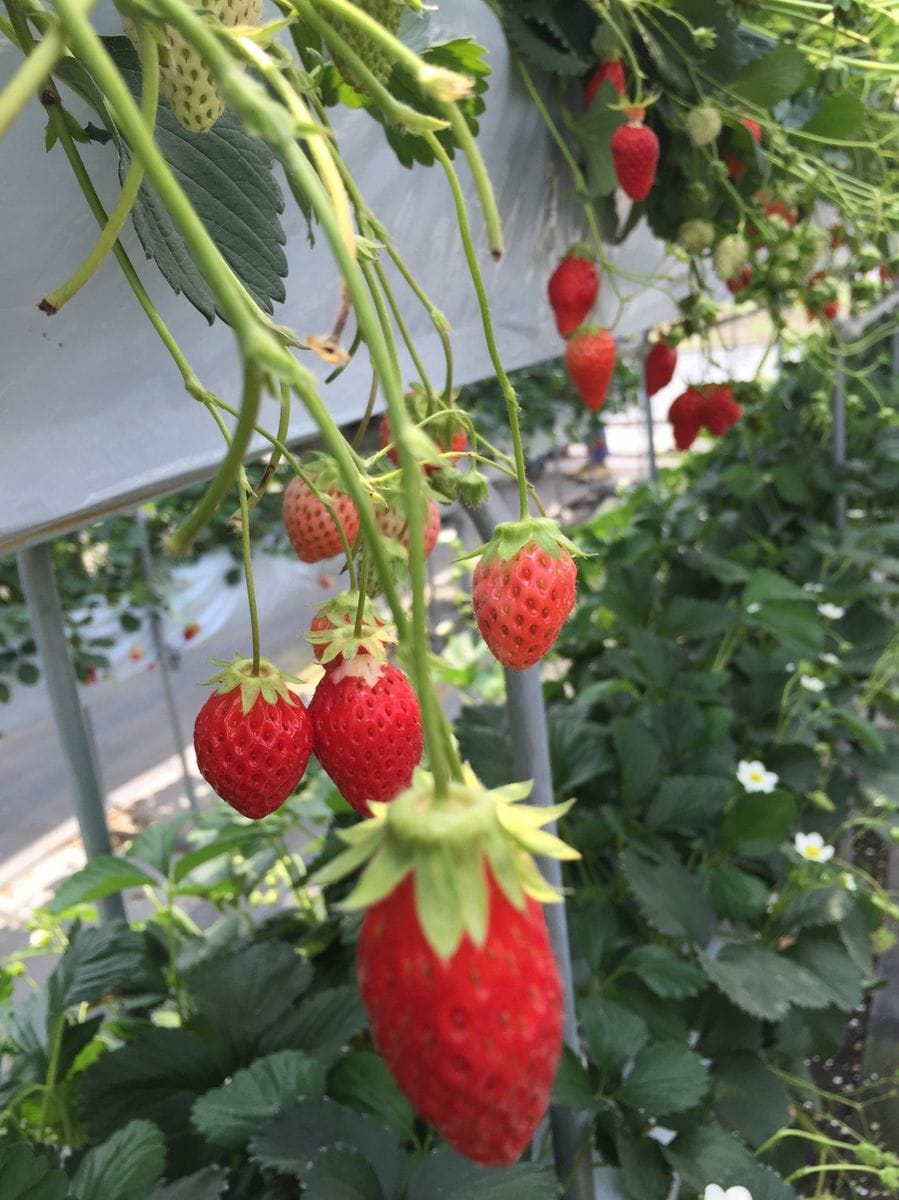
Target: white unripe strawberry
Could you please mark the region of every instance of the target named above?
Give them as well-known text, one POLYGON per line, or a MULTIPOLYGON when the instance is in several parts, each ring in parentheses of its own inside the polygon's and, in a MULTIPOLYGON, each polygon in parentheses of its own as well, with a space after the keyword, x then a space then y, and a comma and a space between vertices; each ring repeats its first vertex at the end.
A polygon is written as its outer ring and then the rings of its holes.
POLYGON ((716 139, 722 129, 722 118, 717 109, 710 105, 704 104, 694 108, 686 115, 685 122, 687 132, 692 142, 697 146, 707 145, 716 139))
POLYGON ((723 237, 714 250, 713 263, 716 275, 723 280, 728 280, 737 275, 747 264, 750 250, 748 242, 740 235, 734 234, 723 237))

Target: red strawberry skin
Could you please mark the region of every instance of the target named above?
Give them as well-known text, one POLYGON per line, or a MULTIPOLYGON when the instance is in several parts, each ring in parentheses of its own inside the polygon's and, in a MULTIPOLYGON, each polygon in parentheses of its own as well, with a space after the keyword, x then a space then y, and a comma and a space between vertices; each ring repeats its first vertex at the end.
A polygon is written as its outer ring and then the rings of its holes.
POLYGON ((761 143, 762 139, 762 130, 760 124, 751 118, 743 118, 740 123, 746 128, 753 140, 757 145, 761 143))
MULTIPOLYGON (((468 437, 465 429, 460 427, 451 433, 449 450, 452 456, 445 461, 445 465, 453 465, 457 460, 459 455, 466 451, 468 446, 468 437)), ((388 446, 392 440, 392 435, 389 414, 385 412, 382 416, 379 426, 379 441, 382 449, 388 446)), ((426 431, 430 430, 434 441, 441 453, 446 453, 446 448, 439 437, 433 437, 433 424, 425 427, 426 431)), ((399 454, 395 446, 388 451, 388 456, 395 465, 400 466, 399 454)), ((426 474, 432 474, 442 468, 432 463, 424 465, 426 474)))
MULTIPOLYGON (((290 542, 301 561, 312 564, 344 552, 338 529, 326 508, 299 477, 294 477, 285 489, 282 512, 284 525, 290 542)), ((358 532, 359 524, 358 513, 350 497, 333 486, 320 489, 330 499, 338 519, 345 532, 348 542, 352 544, 358 532)))
POLYGON ((659 156, 659 142, 655 133, 640 122, 629 122, 618 127, 612 136, 610 145, 617 179, 620 185, 629 198, 634 201, 643 201, 653 187, 659 156))
POLYGON ((397 1082, 419 1113, 435 1126, 448 1143, 471 1160, 490 1166, 509 1165, 521 1156, 547 1108, 562 1043, 562 990, 541 907, 528 897, 522 911, 513 906, 487 870, 490 909, 486 942, 478 949, 466 934, 448 962, 440 959, 424 938, 415 909, 413 876, 409 874, 391 894, 365 912, 357 950, 359 983, 375 1042, 397 1082))
POLYGON ((701 413, 702 424, 715 436, 721 436, 740 420, 742 409, 728 386, 711 386, 703 390, 703 403, 701 413))
MULTIPOLYGON (((409 538, 407 517, 395 508, 375 508, 375 521, 379 530, 384 536, 397 540, 409 552, 409 538)), ((440 507, 429 497, 424 532, 424 552, 426 559, 434 550, 441 527, 440 507)))
POLYGON ((566 367, 573 384, 585 406, 597 412, 604 403, 613 374, 617 353, 614 339, 609 331, 595 326, 584 326, 573 334, 567 342, 564 356, 566 367))
POLYGON ((317 687, 309 707, 315 756, 349 804, 362 815, 371 816, 367 801, 390 801, 410 785, 413 771, 421 759, 423 744, 421 713, 417 697, 404 673, 392 664, 374 663, 369 655, 360 674, 352 674, 353 663, 327 670, 317 687))
POLYGON ((240 687, 223 694, 215 693, 209 696, 197 716, 194 731, 194 745, 199 769, 204 778, 221 798, 246 817, 258 820, 276 810, 292 794, 303 775, 312 751, 313 733, 309 715, 301 700, 291 692, 293 706, 280 697, 272 704, 259 695, 247 713, 243 713, 240 687))
POLYGON ((751 282, 752 278, 752 267, 747 263, 736 275, 726 280, 726 285, 731 294, 736 295, 747 288, 751 282))
POLYGON ((593 308, 599 292, 599 281, 595 262, 570 251, 562 259, 550 277, 547 290, 559 334, 565 337, 580 326, 593 308))
POLYGON ((624 95, 626 88, 626 81, 624 69, 620 60, 614 59, 598 64, 586 86, 584 96, 584 108, 588 109, 592 103, 602 83, 606 81, 610 82, 619 98, 624 95))
POLYGON ((544 656, 556 640, 574 605, 577 569, 570 554, 563 548, 557 558, 534 542, 529 542, 508 560, 493 557, 486 561, 482 557, 474 570, 472 586, 473 611, 480 633, 494 657, 507 669, 522 670, 532 666, 544 656))
POLYGON ((677 362, 677 349, 660 340, 652 346, 646 357, 644 368, 645 387, 648 396, 652 396, 670 383, 673 377, 677 362))
POLYGON ((669 408, 668 417, 673 429, 675 444, 679 450, 686 450, 690 448, 698 435, 702 425, 702 417, 704 405, 704 396, 694 388, 689 388, 675 398, 669 408))

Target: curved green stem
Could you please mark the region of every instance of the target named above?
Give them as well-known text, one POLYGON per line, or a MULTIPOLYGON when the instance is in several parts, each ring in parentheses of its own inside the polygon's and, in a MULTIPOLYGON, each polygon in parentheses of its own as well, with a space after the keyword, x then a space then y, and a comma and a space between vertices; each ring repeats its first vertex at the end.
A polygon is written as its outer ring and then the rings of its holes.
POLYGON ((238 484, 241 525, 242 557, 249 612, 252 646, 252 676, 258 676, 260 667, 260 640, 258 614, 251 551, 251 533, 249 507, 247 497, 247 489, 242 480, 238 484))
MULTIPOLYGON (((249 510, 253 511, 265 494, 280 462, 283 452, 278 444, 273 444, 272 452, 249 502, 249 510)), ((286 383, 282 382, 280 386, 280 394, 279 423, 277 433, 277 443, 283 446, 288 435, 291 406, 290 401, 291 397, 290 388, 286 383)))
POLYGON ((443 109, 449 119, 454 136, 469 165, 483 211, 488 241, 493 259, 501 259, 504 249, 502 226, 492 185, 479 149, 465 118, 456 105, 444 104, 443 109))
POLYGON ((0 140, 35 93, 39 89, 65 51, 64 39, 58 27, 52 27, 38 43, 32 42, 33 48, 22 65, 0 94, 0 140))

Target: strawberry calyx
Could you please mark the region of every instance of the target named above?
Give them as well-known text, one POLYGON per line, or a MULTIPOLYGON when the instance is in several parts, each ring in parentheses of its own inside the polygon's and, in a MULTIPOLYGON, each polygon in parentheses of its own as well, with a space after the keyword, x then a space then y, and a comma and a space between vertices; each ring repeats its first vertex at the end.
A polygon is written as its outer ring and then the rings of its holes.
POLYGON ((544 550, 554 558, 560 558, 566 552, 573 557, 584 557, 584 552, 572 541, 563 534, 557 522, 549 518, 527 518, 520 520, 500 523, 496 527, 490 540, 480 552, 482 562, 486 563, 496 559, 502 562, 512 558, 526 546, 535 545, 544 550))
POLYGON ((268 659, 260 658, 258 673, 253 674, 253 659, 237 654, 232 661, 210 659, 213 664, 223 668, 207 681, 206 685, 217 684, 216 694, 224 695, 240 687, 243 715, 247 714, 260 696, 266 703, 274 705, 282 701, 293 707, 297 702, 287 683, 301 686, 299 680, 281 671, 268 659))
POLYGON ((596 253, 593 247, 584 242, 576 242, 571 245, 564 254, 563 259, 575 259, 587 262, 596 262, 596 253))
POLYGON ((347 662, 361 654, 370 656, 378 662, 386 662, 388 646, 398 641, 395 626, 380 619, 375 613, 369 598, 364 598, 362 620, 357 634, 356 619, 359 603, 359 592, 351 590, 342 593, 327 602, 316 611, 312 624, 320 627, 308 630, 305 638, 311 645, 324 647, 321 654, 316 656, 324 667, 341 657, 347 662))
POLYGON ((302 465, 305 473, 320 491, 325 491, 333 487, 341 491, 345 490, 342 483, 339 467, 335 459, 321 452, 313 452, 305 457, 302 465))
POLYGON ((527 895, 542 903, 558 902, 562 897, 540 875, 533 854, 572 861, 581 855, 541 827, 567 813, 574 801, 543 807, 519 804, 531 792, 531 781, 486 790, 468 764, 462 766, 462 780, 451 782, 446 796, 437 797, 432 773, 418 767, 410 787, 388 803, 370 801, 371 818, 339 833, 348 848, 315 874, 314 882, 327 886, 367 864, 357 885, 339 907, 347 912, 363 910, 386 898, 411 872, 414 877, 416 910, 421 930, 433 950, 444 960, 451 958, 466 932, 478 948, 486 941, 489 909, 486 866, 513 906, 522 911, 527 895))

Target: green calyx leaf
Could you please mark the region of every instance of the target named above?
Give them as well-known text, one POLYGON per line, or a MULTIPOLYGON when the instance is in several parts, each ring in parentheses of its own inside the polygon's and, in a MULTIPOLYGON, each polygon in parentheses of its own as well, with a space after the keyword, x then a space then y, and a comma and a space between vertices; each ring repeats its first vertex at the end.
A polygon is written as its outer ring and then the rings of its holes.
POLYGON ((347 662, 363 651, 379 662, 386 662, 387 647, 398 640, 395 625, 381 620, 375 613, 369 598, 364 598, 362 621, 357 635, 355 625, 359 602, 359 592, 350 590, 339 594, 318 609, 314 619, 326 618, 334 628, 307 631, 306 639, 311 645, 325 645, 320 661, 324 666, 340 656, 347 662))
POLYGON ((264 658, 260 659, 258 674, 253 674, 253 661, 238 654, 233 661, 213 660, 214 665, 224 668, 205 683, 209 685, 217 683, 216 694, 224 695, 239 687, 241 691, 242 711, 246 716, 260 695, 266 703, 275 704, 282 701, 294 707, 297 702, 287 683, 299 684, 299 680, 282 672, 270 661, 264 658))
POLYGON ((496 527, 492 537, 482 551, 482 560, 486 563, 495 558, 504 561, 513 557, 524 548, 532 543, 556 558, 562 557, 564 551, 575 557, 583 557, 584 553, 577 545, 563 534, 557 522, 548 518, 528 518, 523 520, 499 523, 496 527))
POLYGON ((576 259, 589 262, 596 262, 596 254, 594 248, 583 242, 576 242, 569 247, 564 257, 571 259, 576 259))
POLYGON ((388 803, 371 802, 372 818, 340 834, 348 848, 316 874, 313 881, 326 886, 368 863, 358 883, 340 907, 350 912, 365 909, 386 898, 411 871, 414 875, 417 914, 424 936, 438 955, 449 960, 465 933, 480 947, 486 939, 488 918, 487 867, 512 904, 522 909, 527 895, 543 903, 559 901, 559 895, 541 876, 532 854, 573 860, 581 856, 542 827, 567 812, 571 803, 541 808, 519 804, 531 791, 530 781, 490 790, 484 788, 466 763, 462 782, 452 781, 446 797, 435 796, 433 775, 422 769, 416 770, 411 787, 388 803))

